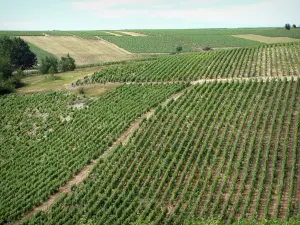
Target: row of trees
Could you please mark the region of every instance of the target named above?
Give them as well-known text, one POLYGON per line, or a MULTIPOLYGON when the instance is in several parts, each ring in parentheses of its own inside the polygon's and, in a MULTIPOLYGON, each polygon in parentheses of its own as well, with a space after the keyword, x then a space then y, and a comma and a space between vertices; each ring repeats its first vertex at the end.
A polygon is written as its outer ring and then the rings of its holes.
MULTIPOLYGON (((21 80, 23 76, 23 70, 31 68, 37 65, 37 58, 35 54, 30 50, 30 48, 26 42, 20 38, 10 38, 5 36, 0 38, 0 94, 4 94, 12 92, 18 87, 22 85, 21 80)), ((76 68, 75 61, 69 54, 65 57, 61 57, 60 61, 55 57, 47 57, 43 58, 39 67, 41 74, 45 74, 49 73, 52 74, 60 72, 72 71, 76 68)))
MULTIPOLYGON (((285 25, 285 29, 290 30, 291 29, 291 25, 288 23, 286 24, 285 25)), ((292 26, 293 28, 297 28, 297 27, 294 23, 292 26)))

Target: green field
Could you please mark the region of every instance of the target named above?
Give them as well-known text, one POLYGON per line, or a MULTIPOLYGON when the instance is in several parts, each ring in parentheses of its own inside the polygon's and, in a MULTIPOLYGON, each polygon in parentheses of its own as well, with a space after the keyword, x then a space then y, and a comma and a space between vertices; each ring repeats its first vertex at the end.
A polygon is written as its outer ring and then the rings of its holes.
MULTIPOLYGON (((195 225, 291 225, 300 225, 300 41, 268 44, 231 36, 250 34, 256 38, 285 37, 300 39, 300 29, 264 28, 243 28, 237 29, 151 30, 131 30, 148 36, 131 36, 120 31, 107 31, 123 36, 115 36, 104 31, 24 31, 0 32, 0 36, 5 34, 10 36, 31 35, 75 36, 86 39, 102 38, 135 53, 172 53, 178 45, 183 46, 183 52, 176 54, 136 54, 139 58, 131 60, 84 65, 74 71, 56 74, 56 79, 51 80, 47 75, 32 75, 22 79, 24 86, 17 89, 17 93, 0 96, 0 225, 20 224, 25 225, 195 225), (202 51, 205 46, 218 48, 210 51, 202 51)), ((50 54, 33 45, 28 44, 39 59, 50 54)), ((47 37, 50 41, 59 37, 47 37)))
POLYGON ((183 52, 200 51, 205 47, 219 48, 238 47, 253 47, 263 45, 259 42, 235 37, 231 35, 254 34, 270 37, 288 37, 298 39, 300 39, 300 30, 299 28, 288 30, 283 29, 285 28, 237 28, 235 29, 190 29, 174 30, 170 29, 166 30, 133 30, 131 31, 147 35, 146 37, 135 37, 116 31, 107 31, 121 35, 123 36, 115 36, 104 31, 99 30, 91 31, 26 31, 22 32, 18 31, 0 31, 0 35, 17 36, 51 35, 56 36, 72 36, 74 35, 82 38, 91 39, 97 39, 97 36, 115 44, 122 48, 134 53, 167 53, 174 52, 179 45, 183 46, 183 52))
POLYGON ((171 81, 192 81, 202 79, 232 78, 253 77, 262 77, 266 76, 270 77, 279 76, 300 76, 300 43, 288 43, 286 44, 279 44, 265 45, 253 48, 243 48, 219 51, 213 51, 205 53, 184 54, 180 54, 172 56, 163 56, 158 60, 152 62, 138 63, 107 68, 95 73, 90 79, 82 80, 81 83, 128 82, 171 81))
MULTIPOLYGON (((287 220, 299 216, 300 210, 299 206, 300 197, 297 190, 299 186, 299 169, 300 89, 300 80, 293 82, 273 80, 269 82, 240 82, 212 83, 190 87, 178 100, 169 102, 166 107, 158 107, 153 117, 142 122, 127 144, 118 146, 112 154, 98 163, 86 181, 81 185, 76 186, 70 195, 65 195, 53 206, 48 214, 40 213, 23 224, 75 224, 81 220, 88 221, 88 224, 134 224, 135 220, 151 221, 155 224, 180 224, 194 218, 217 218, 227 223, 240 219, 274 219, 278 218, 287 220)), ((78 139, 75 143, 82 143, 78 139)), ((92 132, 94 137, 99 136, 92 132)))
POLYGON ((11 95, 0 98, 1 112, 1 121, 2 125, 0 129, 1 137, 1 143, 0 178, 0 224, 7 223, 15 220, 34 206, 44 201, 75 174, 79 172, 84 166, 104 153, 136 117, 147 111, 162 101, 170 94, 180 90, 185 85, 125 85, 103 95, 96 100, 89 102, 85 99, 78 99, 74 95, 62 92, 52 92, 44 94, 18 95, 11 95), (82 109, 77 109, 76 105, 85 107, 82 109))

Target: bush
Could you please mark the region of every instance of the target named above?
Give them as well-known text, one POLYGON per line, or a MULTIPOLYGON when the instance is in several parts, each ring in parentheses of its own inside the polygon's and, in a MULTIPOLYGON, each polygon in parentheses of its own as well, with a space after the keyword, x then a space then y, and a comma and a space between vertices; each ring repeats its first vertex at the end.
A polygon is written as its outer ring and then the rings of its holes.
POLYGON ((293 23, 293 28, 297 28, 298 27, 294 24, 293 23))
POLYGON ((285 28, 286 30, 290 30, 291 29, 291 25, 287 23, 286 25, 285 23, 285 28))
POLYGON ((75 70, 76 66, 75 63, 75 61, 69 54, 65 57, 61 57, 61 60, 59 62, 58 68, 60 72, 72 71, 75 70))
POLYGON ((182 46, 178 46, 176 49, 176 52, 180 53, 183 49, 183 47, 182 46))
POLYGON ((51 72, 53 72, 53 74, 58 72, 58 61, 56 57, 51 56, 47 56, 41 60, 41 64, 39 68, 39 69, 41 73, 41 74, 45 74, 49 73, 51 67, 52 67, 51 72))

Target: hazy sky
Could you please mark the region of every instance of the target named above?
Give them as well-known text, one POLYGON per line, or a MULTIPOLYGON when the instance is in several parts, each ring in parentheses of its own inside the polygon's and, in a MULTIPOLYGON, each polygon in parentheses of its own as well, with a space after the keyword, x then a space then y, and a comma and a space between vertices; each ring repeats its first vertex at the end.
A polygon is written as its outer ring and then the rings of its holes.
POLYGON ((123 29, 171 28, 192 28, 245 27, 261 27, 282 26, 287 23, 300 25, 300 18, 299 14, 300 0, 146 0, 51 0, 0 0, 0 30, 60 30, 123 29))

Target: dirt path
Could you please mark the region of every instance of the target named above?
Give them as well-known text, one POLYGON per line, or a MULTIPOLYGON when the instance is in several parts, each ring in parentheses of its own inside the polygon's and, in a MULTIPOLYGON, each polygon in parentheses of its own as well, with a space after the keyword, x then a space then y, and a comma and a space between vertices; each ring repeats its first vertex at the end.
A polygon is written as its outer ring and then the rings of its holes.
MULTIPOLYGON (((43 202, 41 205, 36 207, 24 215, 22 216, 20 220, 15 223, 20 224, 24 220, 30 217, 34 214, 39 211, 47 212, 50 208, 61 195, 62 194, 67 194, 71 192, 72 185, 76 185, 80 183, 87 178, 89 174, 100 159, 106 158, 120 143, 125 144, 129 141, 131 135, 135 130, 139 128, 140 121, 144 118, 148 119, 155 114, 155 109, 153 108, 136 119, 124 133, 113 143, 111 147, 106 150, 98 159, 91 161, 91 163, 87 165, 76 175, 63 186, 58 189, 57 193, 49 197, 47 201, 43 202)), ((174 94, 161 103, 161 106, 165 107, 169 101, 173 100, 177 100, 183 93, 187 89, 183 89, 182 91, 174 94)))
POLYGON ((123 35, 119 34, 110 32, 105 31, 105 32, 114 36, 122 37, 121 36, 123 35))
POLYGON ((118 32, 128 35, 135 37, 146 37, 147 35, 141 33, 126 31, 118 31, 118 32))

